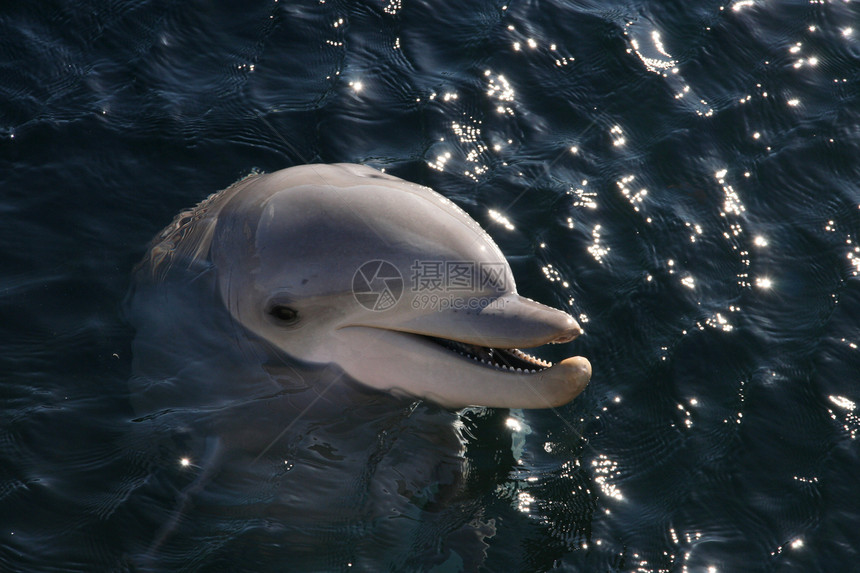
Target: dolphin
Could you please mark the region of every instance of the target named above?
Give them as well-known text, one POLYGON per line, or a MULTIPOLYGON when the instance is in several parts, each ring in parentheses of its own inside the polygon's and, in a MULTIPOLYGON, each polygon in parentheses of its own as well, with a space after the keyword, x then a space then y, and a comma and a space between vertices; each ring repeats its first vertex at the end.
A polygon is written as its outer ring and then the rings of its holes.
POLYGON ((553 365, 521 350, 550 343, 567 343, 583 332, 572 316, 519 295, 512 272, 499 248, 481 226, 450 200, 427 187, 414 184, 366 166, 347 164, 310 164, 247 177, 179 215, 153 242, 138 271, 156 283, 175 269, 199 268, 215 274, 215 290, 234 321, 276 350, 302 363, 336 365, 347 377, 369 388, 431 401, 451 410, 472 406, 511 408, 546 408, 567 404, 583 391, 591 376, 590 362, 582 356, 571 357, 553 365))

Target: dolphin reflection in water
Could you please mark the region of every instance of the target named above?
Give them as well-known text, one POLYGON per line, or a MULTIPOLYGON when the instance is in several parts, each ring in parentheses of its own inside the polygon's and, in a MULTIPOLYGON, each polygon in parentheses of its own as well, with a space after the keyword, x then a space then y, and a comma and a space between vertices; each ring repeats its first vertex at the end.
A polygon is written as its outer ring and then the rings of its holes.
POLYGON ((573 356, 553 365, 520 349, 574 340, 582 331, 572 316, 518 295, 510 267, 491 237, 458 206, 432 190, 357 164, 300 166, 245 178, 180 215, 154 240, 136 272, 128 313, 136 330, 131 397, 141 425, 154 436, 150 442, 187 465, 161 472, 176 494, 160 501, 162 511, 152 520, 153 536, 138 550, 141 564, 183 565, 183 542, 196 559, 217 560, 246 546, 270 543, 296 569, 323 570, 413 567, 417 563, 478 564, 495 527, 474 504, 481 472, 470 465, 467 449, 481 449, 470 436, 497 414, 485 408, 544 408, 565 405, 582 392, 592 373, 587 359, 573 356))

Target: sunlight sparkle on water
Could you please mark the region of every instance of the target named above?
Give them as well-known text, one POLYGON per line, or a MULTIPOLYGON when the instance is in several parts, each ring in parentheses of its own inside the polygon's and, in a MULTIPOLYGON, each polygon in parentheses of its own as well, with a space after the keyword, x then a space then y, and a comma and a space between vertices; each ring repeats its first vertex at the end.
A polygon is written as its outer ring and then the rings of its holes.
POLYGON ((488 212, 489 216, 495 221, 501 224, 508 230, 515 230, 514 226, 509 219, 496 210, 490 209, 488 212))
POLYGON ((663 55, 671 58, 671 54, 668 53, 662 41, 661 35, 657 30, 651 32, 651 38, 657 51, 663 55))
POLYGON ((756 287, 763 289, 771 289, 773 285, 772 279, 765 277, 757 277, 756 280, 756 287))
MULTIPOLYGON (((583 180, 581 186, 582 187, 572 188, 569 192, 576 196, 578 198, 572 204, 577 207, 581 206, 591 209, 596 209, 598 205, 596 204, 597 191, 586 191, 585 188, 588 184, 588 180, 583 180)), ((568 219, 570 223, 569 228, 573 228, 572 220, 568 219)))
POLYGON ((694 224, 689 222, 685 222, 685 226, 694 230, 695 234, 690 234, 690 241, 694 243, 697 239, 697 235, 703 235, 703 228, 698 224, 694 224))
POLYGON ((847 412, 843 414, 838 413, 833 410, 828 408, 828 412, 832 420, 841 422, 842 429, 846 432, 851 439, 857 439, 858 434, 860 434, 860 416, 854 413, 856 406, 852 400, 842 396, 834 396, 832 395, 828 397, 831 402, 847 412))
POLYGON ((626 139, 623 135, 623 131, 621 127, 615 124, 610 130, 610 137, 612 138, 612 142, 614 146, 624 146, 626 143, 626 139))
POLYGON ((402 6, 402 0, 389 0, 388 5, 383 9, 386 13, 391 15, 395 15, 401 10, 402 6))
POLYGON ((597 224, 593 229, 592 233, 593 243, 587 248, 588 252, 592 255, 595 261, 602 264, 604 257, 610 252, 610 247, 601 244, 601 232, 600 234, 601 225, 597 224))
POLYGON ((599 454, 597 460, 592 460, 592 466, 596 475, 594 479, 595 483, 597 483, 604 494, 617 500, 624 500, 623 496, 618 488, 609 481, 612 477, 618 476, 620 473, 617 462, 610 460, 605 454, 599 454))
POLYGON ((853 267, 852 274, 856 277, 860 272, 860 248, 854 246, 853 252, 847 252, 846 257, 850 263, 853 267))
POLYGON ((517 498, 517 509, 524 513, 529 513, 530 505, 536 500, 533 496, 526 492, 518 492, 517 498))
POLYGON ((709 326, 716 329, 722 330, 725 332, 731 332, 734 328, 732 324, 720 313, 716 313, 715 315, 705 320, 705 323, 709 326))
POLYGON ((563 278, 558 270, 554 268, 552 264, 548 264, 541 268, 544 274, 550 282, 559 282, 565 288, 569 288, 569 282, 563 279, 563 278))
POLYGON ((852 411, 855 409, 856 405, 854 402, 842 396, 835 396, 831 395, 828 397, 831 402, 840 407, 847 410, 852 411))
MULTIPOLYGON (((489 97, 500 102, 514 102, 515 98, 515 92, 505 76, 501 75, 493 77, 491 70, 485 70, 484 76, 488 78, 488 84, 486 92, 489 97)), ((513 109, 503 103, 499 103, 496 108, 496 112, 510 115, 514 115, 513 109)))
POLYGON ((431 162, 427 162, 428 166, 439 171, 444 171, 446 162, 451 158, 451 152, 447 152, 437 156, 435 161, 431 162))
POLYGON ((631 38, 630 43, 631 47, 627 53, 633 52, 638 56, 648 71, 665 76, 665 70, 675 68, 676 62, 666 50, 662 42, 660 33, 656 30, 652 30, 650 36, 654 51, 651 51, 649 47, 641 46, 638 40, 634 37, 631 38))
MULTIPOLYGON (((746 210, 734 188, 730 185, 725 185, 722 187, 725 197, 725 201, 723 207, 723 214, 739 215, 746 210)), ((733 234, 737 236, 742 230, 739 224, 731 224, 733 234)))
POLYGON ((690 109, 700 116, 707 117, 712 115, 713 111, 705 100, 697 96, 686 82, 682 74, 682 66, 671 54, 662 40, 662 36, 660 31, 651 27, 646 21, 627 21, 625 25, 624 35, 628 38, 629 46, 625 51, 629 54, 635 54, 648 71, 667 79, 676 99, 685 101, 684 107, 690 109))
POLYGON ((617 185, 626 199, 633 205, 635 211, 639 212, 639 206, 643 201, 648 192, 647 189, 641 189, 638 191, 631 190, 628 186, 634 179, 634 175, 629 175, 616 182, 617 185))

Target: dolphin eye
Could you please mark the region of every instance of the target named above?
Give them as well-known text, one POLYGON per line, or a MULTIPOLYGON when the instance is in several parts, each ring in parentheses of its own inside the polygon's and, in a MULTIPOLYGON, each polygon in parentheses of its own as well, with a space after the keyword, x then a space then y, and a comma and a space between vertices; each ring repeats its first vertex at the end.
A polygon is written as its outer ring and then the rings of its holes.
POLYGON ((284 305, 273 305, 267 313, 283 325, 292 325, 298 321, 298 311, 291 307, 284 305))

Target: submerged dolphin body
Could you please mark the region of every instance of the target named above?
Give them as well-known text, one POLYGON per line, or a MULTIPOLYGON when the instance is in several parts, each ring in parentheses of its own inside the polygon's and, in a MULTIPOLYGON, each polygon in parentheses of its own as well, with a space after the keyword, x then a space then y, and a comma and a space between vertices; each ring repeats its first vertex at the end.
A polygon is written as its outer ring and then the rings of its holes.
POLYGON ((552 366, 517 349, 571 341, 582 331, 570 315, 520 296, 505 258, 487 233, 457 205, 432 190, 356 164, 297 166, 270 174, 249 176, 180 215, 154 242, 138 272, 156 283, 177 268, 199 267, 200 272, 214 272, 216 292, 234 320, 278 351, 304 363, 335 364, 350 378, 371 388, 427 399, 449 408, 471 406, 537 408, 565 405, 583 391, 592 373, 587 359, 574 356, 552 366))

